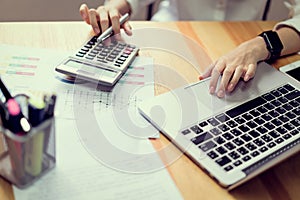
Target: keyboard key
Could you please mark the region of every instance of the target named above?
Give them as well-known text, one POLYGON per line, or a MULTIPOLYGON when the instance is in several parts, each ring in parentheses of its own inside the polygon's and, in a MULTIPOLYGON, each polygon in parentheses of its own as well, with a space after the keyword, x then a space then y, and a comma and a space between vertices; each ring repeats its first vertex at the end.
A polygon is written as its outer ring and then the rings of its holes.
POLYGON ((246 125, 242 125, 238 127, 242 132, 246 132, 250 130, 249 127, 246 126, 246 125))
POLYGON ((275 95, 274 97, 271 93, 268 93, 261 96, 265 99, 265 100, 270 101, 274 99, 275 99, 275 95))
POLYGON ((248 153, 249 152, 246 148, 242 147, 241 147, 236 150, 242 155, 244 155, 248 153))
POLYGON ((265 127, 261 126, 263 127, 259 127, 256 129, 259 133, 263 134, 268 132, 268 131, 265 127))
POLYGON ((273 137, 273 138, 277 138, 281 135, 276 131, 274 130, 270 132, 269 135, 273 137))
POLYGON ((255 151, 250 154, 252 157, 255 157, 259 155, 260 153, 257 151, 255 151))
POLYGON ((221 154, 221 155, 227 153, 227 150, 226 149, 222 147, 217 147, 219 148, 214 149, 221 154))
POLYGON ((226 132, 228 133, 224 133, 222 136, 227 140, 231 140, 233 137, 230 133, 226 132))
POLYGON ((283 123, 278 119, 274 119, 270 122, 273 124, 275 125, 273 126, 279 126, 283 123))
POLYGON ((191 139, 192 142, 196 145, 197 145, 213 137, 212 136, 212 135, 207 132, 204 133, 198 136, 191 139))
POLYGON ((284 140, 281 138, 279 138, 274 141, 278 144, 279 144, 283 142, 284 140))
POLYGON ((299 134, 299 130, 295 129, 296 130, 293 130, 289 133, 294 136, 298 134, 299 134))
POLYGON ((234 152, 231 152, 228 154, 231 158, 235 160, 239 158, 240 156, 237 152, 233 151, 234 152))
POLYGON ((199 134, 203 132, 203 130, 198 126, 196 125, 190 128, 194 133, 199 134))
POLYGON ((183 130, 181 133, 184 135, 186 135, 192 132, 188 129, 185 129, 187 130, 183 130))
POLYGON ((271 100, 271 104, 276 107, 280 106, 281 105, 283 104, 278 100, 277 99, 272 101, 271 100))
POLYGON ((251 151, 255 150, 257 148, 254 144, 250 142, 251 143, 249 143, 245 145, 247 149, 249 149, 251 151))
POLYGON ((210 130, 211 133, 215 135, 218 135, 222 133, 223 132, 218 129, 218 128, 214 128, 210 130))
POLYGON ((270 135, 266 134, 267 135, 263 135, 261 138, 266 142, 269 142, 273 140, 273 139, 270 135))
POLYGON ((290 120, 289 119, 289 118, 285 116, 281 116, 277 119, 279 119, 284 123, 290 120))
POLYGON ((248 133, 248 134, 252 136, 254 138, 258 137, 259 135, 260 137, 260 133, 254 130, 253 130, 248 133))
POLYGON ((251 114, 247 113, 246 113, 241 116, 247 121, 252 119, 253 118, 251 114))
POLYGON ((216 126, 220 124, 215 118, 211 118, 207 120, 212 126, 216 126))
POLYGON ((254 121, 250 121, 246 123, 247 126, 253 129, 253 128, 257 127, 257 125, 254 121))
POLYGON ((286 95, 285 94, 285 98, 290 99, 288 100, 292 100, 300 96, 300 91, 296 90, 295 90, 290 93, 286 95))
POLYGON ((258 138, 259 139, 256 139, 252 142, 256 145, 259 146, 259 147, 264 145, 265 143, 262 139, 258 138))
POLYGON ((229 150, 234 150, 232 149, 236 148, 236 146, 230 142, 227 143, 223 145, 229 150))
POLYGON ((283 87, 279 87, 281 88, 278 88, 278 92, 279 91, 283 94, 287 94, 289 91, 283 87))
POLYGON ((291 112, 289 112, 285 114, 288 118, 293 119, 297 116, 293 113, 291 112))
POLYGON ((246 142, 250 141, 253 139, 247 134, 245 134, 240 137, 246 142))
POLYGON ((295 126, 291 123, 287 123, 283 125, 283 127, 290 131, 291 130, 295 128, 295 126))
POLYGON ((278 90, 275 90, 271 91, 271 94, 275 96, 276 97, 280 97, 282 95, 278 90))
POLYGON ((226 114, 223 113, 216 116, 217 121, 218 120, 221 122, 225 122, 230 119, 226 114))
POLYGON ((287 85, 282 86, 289 91, 293 91, 295 88, 289 84, 285 84, 287 85))
POLYGON ((230 133, 235 136, 238 136, 242 134, 243 133, 239 130, 237 129, 233 129, 229 131, 231 132, 230 133))
POLYGON ((261 106, 256 109, 261 113, 264 113, 268 111, 264 106, 261 106))
POLYGON ((205 121, 200 123, 199 124, 200 127, 204 127, 208 125, 209 124, 205 121))
POLYGON ((250 160, 252 158, 250 156, 246 156, 242 158, 243 162, 244 160, 245 162, 250 160))
POLYGON ((242 163, 239 159, 237 162, 236 160, 233 164, 236 166, 238 166, 242 164, 242 163))
POLYGON ((276 127, 276 131, 282 135, 288 132, 287 131, 286 129, 282 127, 278 127, 277 129, 276 127))
POLYGON ((267 101, 265 100, 261 97, 257 97, 257 98, 251 100, 230 110, 226 112, 227 115, 233 118, 241 114, 253 109, 254 108, 263 104, 267 101))
POLYGON ((212 159, 214 159, 218 157, 218 154, 215 152, 213 151, 211 151, 206 154, 212 159))
POLYGON ((244 141, 238 138, 237 138, 233 140, 234 143, 239 146, 245 143, 244 142, 244 141))
POLYGON ((205 152, 215 147, 216 146, 217 146, 213 141, 209 141, 205 143, 200 145, 199 148, 205 152))
POLYGON ((217 163, 221 166, 223 166, 231 162, 231 160, 226 156, 224 156, 216 160, 216 164, 217 163))
POLYGON ((228 125, 222 124, 217 127, 222 131, 225 132, 231 129, 227 126, 228 125))
POLYGON ((264 146, 265 147, 263 147, 259 149, 261 153, 262 151, 262 153, 268 150, 268 148, 264 146))
POLYGON ((230 165, 227 166, 223 169, 228 172, 229 171, 233 169, 234 168, 230 165))
POLYGON ((275 128, 275 127, 271 122, 267 122, 269 123, 264 124, 264 127, 269 130, 271 130, 275 128))
POLYGON ((221 136, 214 138, 214 141, 221 145, 222 144, 226 142, 221 136))
POLYGON ((228 121, 226 123, 229 127, 233 128, 239 125, 234 121, 232 120, 228 121))
POLYGON ((257 117, 261 114, 260 113, 259 111, 255 109, 255 110, 250 111, 250 113, 253 117, 257 117))
POLYGON ((265 123, 265 120, 263 118, 259 117, 257 118, 254 119, 254 120, 257 124, 261 124, 265 123))
POLYGON ((240 115, 239 117, 235 118, 235 121, 239 124, 243 124, 245 122, 244 117, 243 119, 240 115))

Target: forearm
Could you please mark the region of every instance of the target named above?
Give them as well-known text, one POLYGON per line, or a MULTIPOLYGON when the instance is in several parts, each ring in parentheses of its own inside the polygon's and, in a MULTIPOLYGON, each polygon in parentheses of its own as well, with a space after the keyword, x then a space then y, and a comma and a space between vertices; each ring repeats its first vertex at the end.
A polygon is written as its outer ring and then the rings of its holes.
POLYGON ((298 52, 300 51, 300 37, 299 32, 298 32, 294 29, 287 26, 286 27, 282 27, 276 30, 280 38, 283 45, 283 49, 281 53, 281 57, 282 56, 298 52))

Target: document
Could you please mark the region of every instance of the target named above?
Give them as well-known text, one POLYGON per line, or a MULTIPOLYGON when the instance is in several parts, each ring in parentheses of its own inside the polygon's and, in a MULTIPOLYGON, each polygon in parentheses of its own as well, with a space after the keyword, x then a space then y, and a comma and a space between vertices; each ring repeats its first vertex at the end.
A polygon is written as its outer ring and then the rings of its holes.
POLYGON ((173 199, 182 199, 181 195, 157 153, 147 138, 158 132, 145 122, 137 112, 136 108, 139 102, 154 95, 153 65, 153 59, 139 57, 112 91, 103 91, 91 85, 85 83, 71 84, 53 69, 67 56, 68 52, 60 52, 56 50, 31 48, 7 45, 0 45, 0 60, 1 64, 0 73, 4 81, 13 94, 28 92, 53 92, 57 93, 56 126, 56 156, 57 160, 56 167, 28 188, 23 190, 13 187, 16 200, 37 199, 43 200, 54 199, 62 200, 69 199, 173 199), (86 130, 85 124, 93 122, 100 132, 90 131, 89 126, 86 130), (88 133, 92 133, 108 142, 100 144, 103 140, 91 139, 88 133), (83 121, 82 113, 92 116, 92 120, 83 121), (113 151, 102 149, 105 144, 113 151), (143 135, 139 135, 141 129, 145 131, 143 135), (121 120, 117 117, 122 117, 127 120, 121 120), (125 154, 129 157, 119 157, 125 154), (116 120, 123 122, 116 124, 116 120))
MULTIPOLYGON (((61 119, 57 120, 56 136, 57 158, 56 167, 27 189, 21 190, 15 187, 13 188, 16 200, 30 200, 34 199, 45 200, 64 200, 68 199, 77 200, 88 199, 86 200, 101 199, 107 200, 114 199, 127 199, 131 200, 138 199, 182 199, 181 195, 176 187, 167 170, 163 168, 150 172, 141 173, 123 172, 106 165, 95 159, 81 144, 81 142, 76 132, 75 120, 61 119)), ((137 152, 142 151, 146 148, 149 151, 154 151, 149 141, 144 141, 144 143, 135 149, 137 152)), ((132 164, 137 164, 133 159, 132 164)), ((159 159, 158 154, 156 159, 159 159)))

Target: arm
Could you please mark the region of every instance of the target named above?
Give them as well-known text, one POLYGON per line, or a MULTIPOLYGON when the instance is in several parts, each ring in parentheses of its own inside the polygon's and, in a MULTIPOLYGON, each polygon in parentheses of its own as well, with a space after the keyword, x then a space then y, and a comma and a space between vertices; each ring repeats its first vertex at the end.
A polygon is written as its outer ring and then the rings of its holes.
MULTIPOLYGON (((258 62, 266 60, 269 58, 269 52, 266 47, 263 37, 258 36, 241 44, 235 49, 220 58, 216 61, 209 67, 208 71, 203 74, 199 79, 203 79, 211 76, 210 85, 210 93, 212 94, 216 93, 217 96, 221 98, 225 96, 225 92, 232 92, 241 77, 245 81, 247 81, 254 77, 257 65, 258 62), (218 80, 221 75, 222 75, 221 82, 217 87, 218 80)), ((299 30, 296 30, 296 28, 285 24, 279 26, 275 26, 274 29, 278 34, 284 47, 281 52, 281 56, 286 55, 300 51, 300 37, 299 30)), ((296 20, 296 24, 300 24, 300 17, 296 20)))

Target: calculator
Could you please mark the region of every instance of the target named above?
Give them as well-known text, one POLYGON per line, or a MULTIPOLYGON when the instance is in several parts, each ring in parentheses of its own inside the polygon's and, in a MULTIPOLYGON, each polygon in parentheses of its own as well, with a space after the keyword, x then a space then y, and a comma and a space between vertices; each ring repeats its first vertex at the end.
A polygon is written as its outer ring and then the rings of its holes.
POLYGON ((97 40, 98 36, 94 36, 73 55, 64 60, 64 61, 55 68, 56 71, 72 77, 94 82, 104 85, 109 86, 113 86, 121 78, 137 55, 139 49, 134 45, 128 44, 124 42, 113 39, 107 40, 100 42, 97 40))

